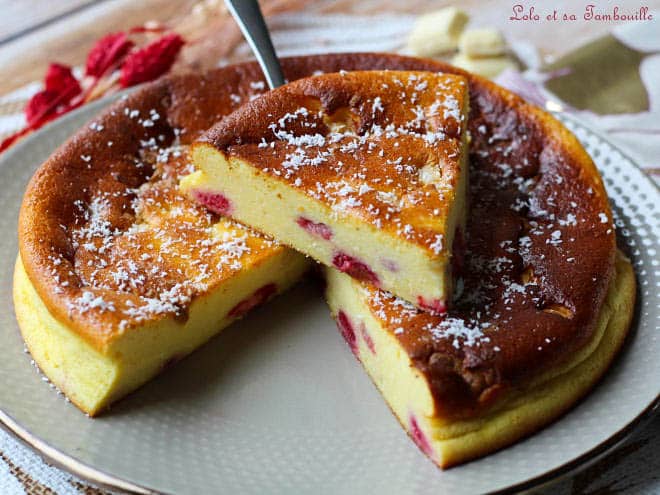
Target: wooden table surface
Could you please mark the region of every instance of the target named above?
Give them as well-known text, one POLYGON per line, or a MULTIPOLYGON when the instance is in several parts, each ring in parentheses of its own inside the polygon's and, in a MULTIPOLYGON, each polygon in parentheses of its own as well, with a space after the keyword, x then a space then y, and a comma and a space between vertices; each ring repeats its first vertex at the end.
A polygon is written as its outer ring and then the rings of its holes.
MULTIPOLYGON (((221 51, 226 41, 226 30, 218 29, 217 36, 211 31, 226 19, 227 15, 223 7, 204 10, 204 6, 222 3, 218 1, 168 0, 0 0, 0 66, 3 72, 0 82, 0 95, 35 80, 40 80, 48 63, 53 60, 72 65, 81 65, 92 43, 104 34, 152 21, 164 22, 174 26, 185 35, 197 37, 200 31, 211 40, 206 43, 214 47, 208 52, 221 51)), ((513 4, 531 2, 514 2, 510 0, 462 0, 459 5, 470 14, 472 24, 497 26, 514 39, 525 39, 532 43, 546 56, 558 56, 611 29, 613 23, 555 23, 551 30, 537 22, 523 22, 509 21, 513 4)), ((261 2, 267 11, 280 11, 300 7, 316 12, 373 14, 391 12, 420 13, 456 3, 449 0, 363 0, 358 2, 350 0, 266 0, 261 2)), ((573 0, 556 0, 551 4, 560 11, 582 12, 573 0)), ((643 2, 652 8, 660 6, 660 0, 643 2)))

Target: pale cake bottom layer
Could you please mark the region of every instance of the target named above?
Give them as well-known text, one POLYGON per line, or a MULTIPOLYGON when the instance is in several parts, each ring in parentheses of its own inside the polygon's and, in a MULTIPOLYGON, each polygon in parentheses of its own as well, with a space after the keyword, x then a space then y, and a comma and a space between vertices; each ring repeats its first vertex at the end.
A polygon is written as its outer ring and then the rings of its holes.
POLYGON ((545 373, 525 386, 512 391, 484 415, 465 420, 449 420, 433 416, 433 400, 426 378, 415 367, 395 336, 383 328, 365 303, 362 286, 336 270, 326 269, 328 303, 335 319, 340 311, 347 315, 354 330, 353 350, 378 388, 404 428, 421 449, 440 467, 445 468, 482 456, 511 444, 543 427, 565 412, 590 390, 607 369, 625 339, 632 317, 635 298, 635 278, 630 262, 618 252, 615 273, 597 323, 592 342, 565 362, 562 366, 545 373))
POLYGON ((21 333, 32 357, 44 374, 79 408, 90 415, 96 415, 112 403, 142 385, 170 364, 193 351, 240 316, 228 315, 238 304, 247 300, 260 289, 270 284, 276 284, 276 293, 282 292, 298 281, 309 267, 309 262, 302 256, 289 250, 283 250, 280 255, 270 257, 254 269, 240 273, 217 288, 194 299, 189 308, 186 322, 176 320, 173 316, 147 322, 138 327, 127 329, 115 338, 109 347, 101 351, 52 316, 29 279, 20 258, 17 259, 14 278, 14 305, 21 333))
MULTIPOLYGON (((435 257, 422 247, 355 218, 342 216, 327 205, 280 181, 272 178, 244 161, 234 158, 226 159, 222 153, 207 145, 197 145, 192 152, 198 170, 182 179, 181 188, 191 197, 213 210, 212 205, 199 199, 204 197, 211 198, 216 195, 227 203, 228 211, 218 211, 264 233, 328 266, 342 267, 338 260, 347 260, 345 271, 381 287, 418 306, 433 310, 444 308, 452 290, 451 261, 449 257, 435 257)), ((464 200, 467 182, 463 177, 457 187, 457 199, 446 222, 445 244, 452 246, 456 228, 464 225, 458 212, 465 211, 464 200)), ((465 171, 467 166, 464 159, 462 167, 465 171)))

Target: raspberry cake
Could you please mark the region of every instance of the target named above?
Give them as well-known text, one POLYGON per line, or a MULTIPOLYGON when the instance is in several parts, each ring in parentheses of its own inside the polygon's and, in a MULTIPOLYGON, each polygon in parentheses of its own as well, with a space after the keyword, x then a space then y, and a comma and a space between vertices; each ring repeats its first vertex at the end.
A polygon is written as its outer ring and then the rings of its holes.
MULTIPOLYGON (((438 465, 446 467, 492 452, 536 431, 568 410, 604 373, 628 332, 635 296, 635 282, 630 262, 617 251, 608 199, 594 165, 574 137, 550 116, 490 82, 439 62, 381 54, 337 54, 283 59, 283 68, 289 82, 322 72, 383 69, 456 73, 466 78, 469 88, 470 213, 466 221, 464 266, 458 273, 455 302, 446 315, 432 315, 371 284, 327 267, 327 298, 342 333, 413 440, 438 465)), ((242 64, 199 74, 172 76, 145 87, 108 111, 75 136, 40 169, 27 190, 20 220, 20 255, 14 283, 17 316, 28 347, 44 372, 83 409, 95 414, 260 301, 294 281, 306 266, 301 257, 264 237, 198 207, 180 193, 175 183, 190 170, 185 148, 218 120, 258 95, 265 86, 257 64, 242 64), (148 266, 162 270, 142 279, 131 276, 131 261, 139 272, 148 266), (121 347, 129 353, 125 356, 111 353, 121 347), (221 268, 208 262, 220 258, 221 268)), ((325 228, 308 225, 306 230, 327 237, 325 228)), ((221 211, 228 206, 221 200, 212 207, 221 211)))
POLYGON ((182 189, 210 210, 227 215, 268 235, 328 266, 389 291, 433 313, 444 314, 452 292, 452 273, 460 268, 463 229, 466 211, 465 192, 467 183, 466 134, 468 91, 465 77, 440 73, 393 71, 360 71, 325 74, 298 80, 255 99, 215 125, 199 142, 193 144, 191 152, 197 171, 183 179, 182 189))
POLYGON ((185 127, 173 127, 169 121, 180 109, 164 101, 169 92, 162 83, 122 101, 77 134, 39 169, 28 187, 21 210, 19 231, 20 255, 16 265, 14 284, 15 307, 21 331, 33 359, 54 385, 85 413, 95 415, 175 361, 188 354, 233 321, 295 283, 310 265, 304 257, 253 231, 201 208, 178 192, 178 179, 191 171, 183 130, 193 136, 201 122, 184 118, 185 127))

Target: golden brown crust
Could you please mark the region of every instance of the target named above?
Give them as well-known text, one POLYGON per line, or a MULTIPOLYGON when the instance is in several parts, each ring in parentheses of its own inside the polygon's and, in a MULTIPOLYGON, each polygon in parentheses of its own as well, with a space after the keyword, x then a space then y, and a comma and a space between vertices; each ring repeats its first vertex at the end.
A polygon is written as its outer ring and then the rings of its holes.
POLYGON ((451 216, 461 169, 462 137, 466 126, 467 84, 463 76, 411 71, 355 71, 320 75, 294 81, 244 105, 214 126, 202 137, 201 142, 211 144, 229 158, 238 158, 269 177, 301 192, 338 212, 349 214, 405 242, 417 244, 426 250, 430 258, 446 258, 453 234, 446 231, 444 222, 451 216))
MULTIPOLYGON (((178 192, 178 178, 191 171, 187 157, 187 144, 207 122, 199 116, 189 116, 175 125, 169 120, 177 93, 166 80, 149 86, 115 104, 83 128, 42 165, 32 179, 25 194, 19 221, 19 247, 27 273, 45 304, 55 317, 102 350, 128 329, 168 316, 185 319, 188 306, 194 298, 220 284, 244 266, 255 266, 284 248, 253 234, 227 220, 219 220, 178 192), (222 238, 226 231, 232 232, 230 240, 222 238), (221 227, 222 235, 216 236, 217 227, 221 227)), ((218 105, 215 111, 229 113, 230 103, 218 105)))
POLYGON ((460 437, 450 440, 445 444, 440 466, 444 469, 490 454, 536 432, 567 412, 579 402, 599 381, 611 365, 624 343, 633 318, 636 295, 636 285, 634 272, 629 260, 619 251, 616 255, 614 274, 603 306, 599 314, 597 325, 602 328, 602 335, 597 346, 583 361, 549 380, 522 392, 523 396, 529 396, 530 400, 517 403, 517 407, 501 410, 488 420, 488 426, 481 431, 472 432, 473 438, 460 437), (515 421, 509 420, 515 417, 515 421))
MULTIPOLYGON (((283 64, 289 81, 321 71, 393 69, 440 71, 466 75, 470 84, 471 220, 468 227, 468 262, 484 261, 484 267, 467 266, 465 274, 465 292, 494 301, 486 316, 479 299, 456 309, 455 317, 490 321, 502 330, 482 345, 453 347, 451 339, 429 339, 429 334, 413 329, 398 335, 419 369, 429 375, 438 408, 452 414, 468 415, 494 400, 498 393, 521 376, 533 374, 554 364, 588 342, 613 272, 615 241, 607 197, 594 165, 575 138, 547 114, 488 81, 434 61, 379 54, 340 54, 284 59, 283 64), (514 290, 526 280, 536 282, 527 299, 514 290), (488 264, 499 257, 508 259, 499 271, 488 264), (502 243, 522 239, 523 251, 502 243), (512 287, 510 302, 503 294, 512 287)), ((86 313, 91 320, 72 319, 66 303, 82 283, 73 266, 76 253, 68 228, 76 222, 75 200, 89 201, 95 190, 111 191, 143 184, 148 173, 133 166, 144 141, 162 136, 166 145, 174 140, 174 129, 181 129, 180 141, 187 145, 219 118, 227 114, 252 94, 263 91, 255 81, 263 81, 256 63, 214 70, 207 74, 176 76, 145 86, 95 119, 104 129, 102 133, 87 126, 57 151, 39 170, 28 186, 19 221, 20 253, 31 281, 54 316, 83 335, 86 327, 103 327, 103 313, 86 313), (145 127, 130 111, 138 109, 143 120, 153 108, 162 118, 145 127), (64 262, 54 266, 53 257, 60 256, 64 262), (91 169, 83 157, 93 156, 91 169), (64 281, 70 284, 61 294, 64 281)), ((121 213, 126 198, 112 203, 121 213)), ((102 334, 89 337, 102 343, 108 337, 102 334)), ((419 315, 420 328, 432 316, 419 315)), ((393 317, 401 309, 389 309, 393 317)), ((118 213, 116 223, 124 221, 118 213)))

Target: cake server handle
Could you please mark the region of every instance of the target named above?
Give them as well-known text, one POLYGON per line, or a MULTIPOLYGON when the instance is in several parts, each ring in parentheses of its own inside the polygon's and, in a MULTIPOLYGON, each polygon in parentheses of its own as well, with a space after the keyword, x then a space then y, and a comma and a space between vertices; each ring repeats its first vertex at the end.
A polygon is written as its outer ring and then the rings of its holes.
POLYGON ((225 0, 225 4, 239 26, 243 34, 255 55, 263 71, 269 87, 273 89, 285 83, 284 75, 271 40, 270 35, 259 6, 257 0, 225 0))

